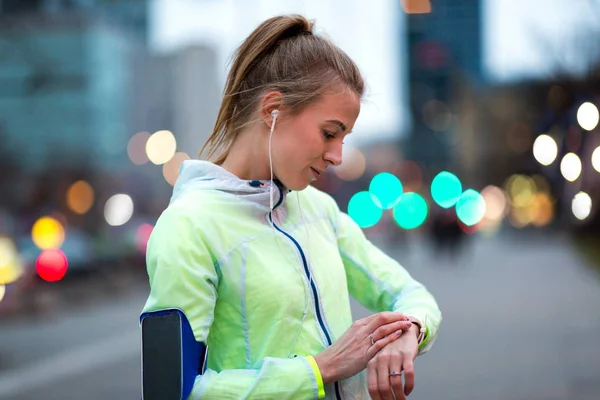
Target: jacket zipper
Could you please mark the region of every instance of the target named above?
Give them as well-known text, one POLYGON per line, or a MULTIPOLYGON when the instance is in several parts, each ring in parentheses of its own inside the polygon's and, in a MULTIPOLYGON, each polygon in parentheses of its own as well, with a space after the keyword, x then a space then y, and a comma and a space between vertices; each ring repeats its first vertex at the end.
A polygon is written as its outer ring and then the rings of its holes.
MULTIPOLYGON (((310 277, 310 272, 305 255, 299 243, 289 234, 276 225, 272 218, 272 212, 269 213, 269 218, 275 229, 287 237, 296 247, 300 253, 305 273, 308 281, 309 281, 312 291, 316 314, 320 327, 324 333, 329 346, 332 346, 332 340, 325 326, 320 310, 318 296, 316 286, 314 282, 310 277)), ((342 400, 339 387, 337 380, 334 384, 337 399, 342 400)), ((283 197, 283 193, 280 189, 280 199, 274 207, 274 209, 281 204, 283 197)))

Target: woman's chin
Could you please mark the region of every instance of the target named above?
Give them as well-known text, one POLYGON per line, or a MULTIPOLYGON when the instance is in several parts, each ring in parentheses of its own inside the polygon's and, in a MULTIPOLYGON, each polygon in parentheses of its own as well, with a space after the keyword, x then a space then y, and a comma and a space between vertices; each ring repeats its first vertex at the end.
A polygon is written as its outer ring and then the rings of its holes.
POLYGON ((306 180, 296 179, 295 180, 291 180, 289 183, 281 181, 287 189, 294 191, 300 191, 308 187, 311 182, 306 180))

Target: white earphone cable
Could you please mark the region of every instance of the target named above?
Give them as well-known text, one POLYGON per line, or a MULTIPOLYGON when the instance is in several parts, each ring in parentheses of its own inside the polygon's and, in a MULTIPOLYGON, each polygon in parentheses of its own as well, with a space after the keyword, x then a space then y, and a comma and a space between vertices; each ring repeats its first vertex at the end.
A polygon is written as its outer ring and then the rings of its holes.
MULTIPOLYGON (((286 259, 294 268, 300 276, 304 284, 303 286, 305 301, 305 306, 298 330, 293 341, 288 354, 288 358, 291 356, 302 329, 302 327, 308 313, 309 303, 309 295, 307 286, 305 276, 302 272, 298 270, 298 264, 290 260, 286 252, 283 251, 279 242, 279 236, 276 231, 273 220, 274 202, 274 174, 272 160, 272 138, 278 114, 278 110, 274 110, 271 114, 273 118, 272 124, 270 130, 268 149, 269 155, 270 177, 270 222, 274 237, 280 252, 284 255, 286 259)), ((312 275, 310 279, 312 282, 312 275)))

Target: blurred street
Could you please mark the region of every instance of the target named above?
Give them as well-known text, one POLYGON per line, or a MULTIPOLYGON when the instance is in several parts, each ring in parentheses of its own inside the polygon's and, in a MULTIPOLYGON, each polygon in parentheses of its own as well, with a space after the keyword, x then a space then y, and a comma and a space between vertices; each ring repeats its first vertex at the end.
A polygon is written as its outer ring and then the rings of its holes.
MULTIPOLYGON (((390 253, 404 264, 415 277, 426 285, 436 297, 443 312, 444 319, 438 339, 431 352, 418 359, 416 366, 416 388, 410 398, 417 400, 439 399, 588 400, 600 398, 600 347, 596 342, 600 321, 596 308, 600 302, 600 274, 578 255, 565 235, 545 233, 537 235, 501 234, 493 238, 475 237, 453 261, 433 253, 428 243, 417 236, 409 236, 405 245, 387 246, 390 253)), ((130 288, 67 310, 62 309, 46 317, 29 320, 23 318, 0 325, 0 398, 4 400, 125 399, 138 398, 140 391, 139 333, 137 319, 147 292, 145 282, 133 282, 130 288)), ((368 311, 355 304, 355 319, 368 315, 368 311)))

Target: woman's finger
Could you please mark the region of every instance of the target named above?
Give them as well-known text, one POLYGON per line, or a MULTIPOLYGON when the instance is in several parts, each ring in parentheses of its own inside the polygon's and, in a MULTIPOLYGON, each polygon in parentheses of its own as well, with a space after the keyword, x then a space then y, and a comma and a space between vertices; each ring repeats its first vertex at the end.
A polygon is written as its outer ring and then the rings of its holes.
POLYGON ((404 378, 405 379, 404 392, 407 396, 413 391, 414 387, 414 365, 413 361, 409 358, 405 358, 405 360, 403 360, 404 378))
POLYGON ((379 390, 377 376, 377 367, 376 360, 373 360, 368 363, 367 368, 367 375, 368 389, 372 400, 381 400, 381 397, 379 395, 379 390))
POLYGON ((408 317, 401 313, 395 312, 383 312, 370 316, 360 321, 364 324, 367 332, 371 333, 381 326, 399 321, 409 321, 408 317))
POLYGON ((390 363, 392 358, 392 354, 382 353, 377 356, 377 379, 378 383, 379 395, 382 400, 394 400, 390 380, 390 363))
POLYGON ((375 342, 382 339, 390 334, 400 330, 404 330, 405 331, 411 328, 412 324, 410 321, 399 321, 384 325, 376 329, 372 334, 375 342))
POLYGON ((386 346, 390 343, 399 338, 402 333, 403 332, 400 330, 381 338, 380 340, 374 341, 374 344, 367 348, 366 354, 369 360, 374 357, 386 346))
POLYGON ((395 357, 391 360, 390 367, 390 374, 389 378, 392 389, 396 400, 405 400, 403 389, 402 374, 402 358, 395 357))

